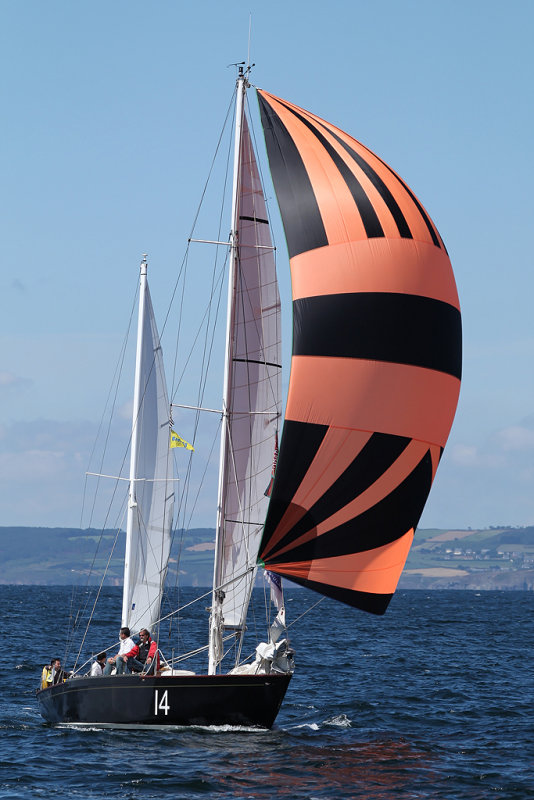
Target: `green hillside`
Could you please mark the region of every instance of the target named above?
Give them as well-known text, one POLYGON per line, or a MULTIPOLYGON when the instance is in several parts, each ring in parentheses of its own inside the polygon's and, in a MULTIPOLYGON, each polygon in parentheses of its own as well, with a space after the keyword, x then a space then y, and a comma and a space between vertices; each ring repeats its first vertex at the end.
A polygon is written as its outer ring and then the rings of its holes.
POLYGON ((406 588, 423 588, 534 589, 534 527, 515 528, 492 527, 482 530, 438 530, 422 529, 417 531, 399 586, 406 588))
MULTIPOLYGON (((10 527, 0 527, 0 552, 3 568, 0 577, 0 584, 23 584, 54 585, 88 583, 95 584, 100 582, 105 566, 109 562, 105 585, 118 585, 122 583, 125 536, 124 531, 87 529, 10 527)), ((174 582, 179 574, 183 585, 211 585, 214 536, 214 529, 193 529, 174 533, 168 573, 168 579, 174 582)))
MULTIPOLYGON (((480 530, 421 529, 417 531, 399 586, 403 588, 419 588, 534 589, 534 527, 514 528, 495 528, 480 530)), ((109 585, 121 585, 125 536, 124 531, 62 528, 0 527, 0 551, 2 562, 1 584, 28 584, 45 585, 99 583, 106 564, 110 562, 105 583, 109 585)), ((204 528, 174 533, 168 577, 173 584, 178 579, 183 586, 206 586, 211 584, 215 530, 204 528)))

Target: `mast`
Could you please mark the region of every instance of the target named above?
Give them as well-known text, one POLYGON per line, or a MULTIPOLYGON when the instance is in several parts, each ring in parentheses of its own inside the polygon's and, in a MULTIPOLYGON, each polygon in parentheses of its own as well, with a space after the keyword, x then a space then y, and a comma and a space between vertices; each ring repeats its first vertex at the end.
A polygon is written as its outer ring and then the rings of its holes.
POLYGON ((221 433, 217 514, 215 554, 209 644, 209 661, 208 674, 215 674, 218 664, 222 657, 222 634, 224 622, 222 612, 223 590, 218 588, 220 581, 220 567, 222 556, 223 531, 225 519, 225 498, 226 490, 225 471, 229 446, 228 423, 228 410, 231 386, 232 342, 232 326, 235 310, 235 292, 238 251, 237 226, 240 155, 245 96, 248 83, 242 66, 239 67, 236 89, 236 101, 233 178, 230 241, 230 251, 228 289, 225 363, 222 408, 223 415, 221 433))
POLYGON ((141 397, 141 363, 143 348, 143 338, 147 276, 147 258, 144 254, 140 267, 140 280, 136 358, 134 385, 134 392, 130 457, 129 491, 125 555, 123 593, 122 626, 128 626, 129 615, 128 600, 130 595, 131 573, 130 565, 132 554, 132 530, 137 506, 136 497, 137 458, 139 430, 138 421, 141 397))

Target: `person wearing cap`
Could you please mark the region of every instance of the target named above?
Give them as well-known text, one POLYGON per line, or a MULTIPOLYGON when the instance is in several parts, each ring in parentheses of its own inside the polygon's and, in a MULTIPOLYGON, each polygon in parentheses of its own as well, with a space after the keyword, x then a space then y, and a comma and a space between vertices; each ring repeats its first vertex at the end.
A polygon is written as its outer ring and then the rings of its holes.
POLYGON ((93 677, 98 677, 102 675, 105 669, 107 653, 103 652, 97 655, 96 658, 91 667, 90 676, 93 677))

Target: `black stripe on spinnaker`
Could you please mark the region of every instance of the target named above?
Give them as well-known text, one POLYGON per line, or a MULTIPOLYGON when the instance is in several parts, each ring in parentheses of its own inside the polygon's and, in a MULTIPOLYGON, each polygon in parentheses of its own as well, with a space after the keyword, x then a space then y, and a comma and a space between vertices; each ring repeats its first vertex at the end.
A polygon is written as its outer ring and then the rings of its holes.
MULTIPOLYGON (((316 502, 276 546, 276 551, 278 551, 315 527, 347 505, 379 479, 398 458, 409 444, 412 439, 388 434, 374 433, 359 453, 331 486, 325 485, 323 494, 316 502)), ((286 553, 280 558, 287 560, 286 553)))
MULTIPOLYGON (((413 238, 404 214, 388 187, 367 161, 331 129, 321 121, 314 120, 314 123, 319 124, 333 136, 356 161, 381 195, 389 209, 394 219, 400 234, 404 238, 413 238)), ((436 246, 442 248, 447 252, 444 244, 436 234, 433 224, 424 208, 410 188, 396 172, 382 159, 366 147, 362 145, 368 152, 377 158, 390 173, 394 179, 400 183, 410 196, 417 208, 429 232, 433 242, 436 246)), ((298 113, 283 101, 285 107, 302 118, 298 113)))
MULTIPOLYGON (((364 592, 347 589, 329 584, 325 584, 307 579, 289 576, 284 573, 278 573, 286 580, 288 580, 311 589, 321 594, 353 607, 378 615, 383 615, 387 609, 393 595, 391 594, 381 594, 364 592)), ((275 572, 276 570, 266 564, 266 568, 275 572)))
POLYGON ((278 116, 262 96, 258 94, 261 117, 271 173, 280 209, 290 258, 301 253, 329 245, 326 233, 312 185, 299 152, 292 138, 278 116))
POLYGON ((284 103, 285 107, 296 117, 315 135, 334 163, 350 191, 362 220, 368 238, 384 237, 384 232, 377 214, 369 198, 354 173, 330 143, 311 121, 291 107, 284 103))
POLYGON ((366 149, 371 153, 386 167, 393 177, 395 179, 401 184, 410 196, 422 217, 425 224, 435 245, 443 249, 447 252, 446 248, 441 237, 438 238, 432 222, 428 215, 416 196, 402 178, 382 159, 367 148, 366 149))
POLYGON ((270 550, 269 540, 290 504, 319 448, 328 430, 328 426, 289 420, 286 419, 283 427, 275 475, 260 550, 261 557, 270 550))
POLYGON ((450 374, 461 379, 461 316, 459 310, 449 304, 432 298, 398 293, 349 293, 310 297, 295 300, 293 304, 293 355, 367 359, 423 367, 450 374))
POLYGON ((318 559, 340 557, 373 550, 395 542, 411 529, 416 529, 432 484, 432 465, 430 452, 426 451, 420 462, 404 480, 380 501, 348 521, 327 532, 276 556, 276 550, 268 559, 270 564, 293 562, 306 562, 318 559))
POLYGON ((380 194, 392 215, 399 232, 402 238, 413 238, 413 236, 406 219, 400 207, 388 187, 367 161, 334 132, 324 126, 358 164, 380 194))

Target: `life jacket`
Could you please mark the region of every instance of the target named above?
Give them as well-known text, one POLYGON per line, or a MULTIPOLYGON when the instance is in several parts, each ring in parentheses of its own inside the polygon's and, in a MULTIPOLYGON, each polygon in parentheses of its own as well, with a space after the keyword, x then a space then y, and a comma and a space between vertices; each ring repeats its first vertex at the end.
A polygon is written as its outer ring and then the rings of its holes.
POLYGON ((140 642, 138 646, 139 652, 137 658, 141 663, 145 664, 147 659, 150 648, 152 641, 153 640, 149 639, 145 642, 140 642))
POLYGON ((52 685, 52 669, 50 665, 46 665, 43 669, 42 673, 41 682, 41 689, 47 688, 52 685))
MULTIPOLYGON (((146 642, 141 642, 138 647, 139 652, 137 658, 142 664, 146 664, 150 649, 154 642, 150 637, 146 642)), ((154 656, 156 659, 156 669, 160 670, 159 669, 160 665, 159 654, 156 646, 156 651, 154 656)))

